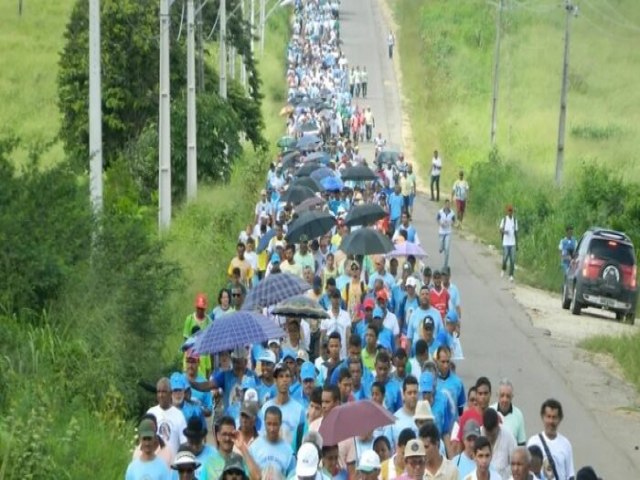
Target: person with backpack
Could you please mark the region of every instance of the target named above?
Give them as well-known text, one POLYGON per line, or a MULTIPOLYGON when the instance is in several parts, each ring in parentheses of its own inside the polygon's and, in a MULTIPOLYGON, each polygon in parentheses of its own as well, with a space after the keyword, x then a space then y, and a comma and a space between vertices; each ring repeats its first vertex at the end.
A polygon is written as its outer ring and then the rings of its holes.
POLYGON ((517 248, 517 242, 518 222, 514 215, 514 211, 513 206, 508 205, 506 209, 506 215, 502 219, 500 223, 500 230, 502 237, 503 256, 501 273, 501 277, 504 277, 505 272, 507 269, 507 262, 509 262, 509 279, 512 283, 514 279, 515 259, 515 255, 517 248))

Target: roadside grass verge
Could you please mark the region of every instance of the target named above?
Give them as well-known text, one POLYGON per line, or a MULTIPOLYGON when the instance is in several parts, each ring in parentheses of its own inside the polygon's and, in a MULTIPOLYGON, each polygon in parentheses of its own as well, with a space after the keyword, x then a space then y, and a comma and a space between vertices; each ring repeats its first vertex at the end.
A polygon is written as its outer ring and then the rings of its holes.
POLYGON ((619 364, 626 378, 640 391, 640 334, 617 337, 613 337, 602 335, 592 337, 581 342, 579 346, 593 352, 611 355, 619 364))

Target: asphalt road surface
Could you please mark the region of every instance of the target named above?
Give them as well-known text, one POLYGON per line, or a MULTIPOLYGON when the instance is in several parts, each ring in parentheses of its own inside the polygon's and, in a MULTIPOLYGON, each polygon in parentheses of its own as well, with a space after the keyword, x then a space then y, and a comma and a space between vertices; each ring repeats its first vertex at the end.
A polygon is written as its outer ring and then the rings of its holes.
MULTIPOLYGON (((627 419, 610 408, 616 399, 608 396, 608 376, 589 363, 576 358, 576 352, 558 344, 533 327, 528 316, 514 298, 508 280, 500 278, 498 260, 481 245, 461 238, 454 232, 451 251, 452 280, 460 288, 463 310, 461 339, 466 359, 458 363, 458 371, 468 388, 481 375, 488 375, 494 385, 494 395, 501 377, 508 377, 515 385, 514 403, 524 412, 528 437, 542 430, 539 414, 540 404, 549 397, 557 398, 564 406, 565 418, 559 429, 573 442, 575 470, 585 465, 593 465, 599 475, 606 479, 640 478, 640 453, 637 449, 640 439, 629 432, 637 432, 636 425, 631 430, 627 419)), ((393 62, 388 59, 386 40, 389 29, 385 22, 380 0, 343 0, 340 15, 343 46, 351 65, 365 65, 369 73, 369 95, 367 99, 355 99, 361 106, 371 106, 376 120, 376 132, 381 131, 389 143, 401 146, 402 140, 401 102, 393 62)), ((420 194, 415 207, 414 220, 422 244, 430 255, 427 262, 432 268, 442 267, 442 258, 439 254, 435 216, 439 205, 420 194)), ((373 146, 364 144, 361 148, 369 160, 373 155, 373 146)), ((452 185, 441 185, 446 196, 452 185)), ((503 212, 496 212, 496 235, 498 222, 503 212)), ((446 170, 447 152, 442 152, 446 170)))

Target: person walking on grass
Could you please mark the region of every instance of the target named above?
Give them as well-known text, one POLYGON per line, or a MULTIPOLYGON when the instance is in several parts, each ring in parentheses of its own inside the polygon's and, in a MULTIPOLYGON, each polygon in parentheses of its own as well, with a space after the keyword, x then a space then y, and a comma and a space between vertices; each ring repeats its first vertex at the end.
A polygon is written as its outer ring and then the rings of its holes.
POLYGON ((464 173, 461 169, 458 179, 454 182, 452 190, 452 198, 455 203, 456 209, 456 215, 458 223, 458 227, 462 225, 463 218, 465 213, 469 190, 469 186, 468 182, 464 178, 464 173))
POLYGON ((434 155, 432 160, 431 169, 431 180, 430 185, 431 201, 435 201, 439 202, 440 194, 440 178, 442 167, 442 160, 437 150, 434 150, 434 155))
POLYGON ((514 211, 513 206, 508 205, 506 209, 506 214, 502 219, 500 223, 500 230, 502 238, 503 255, 501 273, 501 277, 504 277, 505 272, 507 269, 507 263, 509 263, 509 279, 512 283, 514 279, 515 257, 517 246, 517 240, 518 224, 517 220, 514 216, 514 211))

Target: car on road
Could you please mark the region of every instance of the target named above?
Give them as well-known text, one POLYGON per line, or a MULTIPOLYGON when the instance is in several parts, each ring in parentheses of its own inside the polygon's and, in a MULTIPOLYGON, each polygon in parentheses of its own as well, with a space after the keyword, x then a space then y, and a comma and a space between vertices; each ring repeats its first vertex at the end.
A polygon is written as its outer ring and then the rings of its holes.
POLYGON ((637 264, 634 246, 631 240, 625 233, 604 228, 592 227, 584 233, 577 245, 564 280, 562 292, 562 307, 579 316, 583 308, 594 307, 615 312, 616 320, 624 320, 628 323, 634 324, 638 293, 637 284, 637 264))

